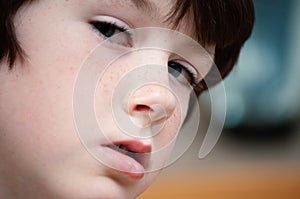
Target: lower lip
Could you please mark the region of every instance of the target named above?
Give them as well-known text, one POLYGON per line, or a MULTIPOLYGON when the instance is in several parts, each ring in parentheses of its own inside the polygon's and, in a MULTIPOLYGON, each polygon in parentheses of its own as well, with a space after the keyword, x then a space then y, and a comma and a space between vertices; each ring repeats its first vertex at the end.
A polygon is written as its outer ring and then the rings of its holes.
POLYGON ((139 179, 143 178, 145 169, 144 168, 141 164, 132 158, 106 146, 101 146, 100 149, 102 153, 101 154, 102 158, 106 165, 127 175, 131 178, 134 179, 139 179))

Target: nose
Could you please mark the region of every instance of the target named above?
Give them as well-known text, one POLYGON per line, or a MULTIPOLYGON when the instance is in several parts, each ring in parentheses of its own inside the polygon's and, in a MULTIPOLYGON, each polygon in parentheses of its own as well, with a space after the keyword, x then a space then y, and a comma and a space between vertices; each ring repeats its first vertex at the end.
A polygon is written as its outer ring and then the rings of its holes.
POLYGON ((135 124, 139 126, 144 128, 152 125, 156 125, 164 122, 170 118, 174 111, 176 107, 176 98, 174 94, 167 88, 162 85, 152 84, 154 85, 148 84, 139 88, 129 97, 128 106, 128 112, 132 119, 135 124))

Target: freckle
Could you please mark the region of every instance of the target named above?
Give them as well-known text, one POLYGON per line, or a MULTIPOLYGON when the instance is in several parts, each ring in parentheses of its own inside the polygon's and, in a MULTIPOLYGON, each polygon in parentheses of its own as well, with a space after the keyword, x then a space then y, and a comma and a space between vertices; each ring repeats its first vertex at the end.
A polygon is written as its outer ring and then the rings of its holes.
POLYGON ((107 85, 108 84, 103 83, 100 83, 99 87, 100 86, 104 89, 106 89, 107 85))

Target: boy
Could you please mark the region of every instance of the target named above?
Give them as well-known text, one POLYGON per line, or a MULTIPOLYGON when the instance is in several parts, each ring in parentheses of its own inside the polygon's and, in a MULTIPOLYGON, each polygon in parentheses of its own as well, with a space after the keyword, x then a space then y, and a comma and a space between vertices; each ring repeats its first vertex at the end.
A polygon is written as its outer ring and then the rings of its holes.
MULTIPOLYGON (((159 172, 145 172, 151 165, 153 160, 148 157, 138 158, 138 154, 149 154, 163 148, 172 141, 186 116, 188 97, 180 103, 182 95, 161 84, 147 84, 133 89, 127 101, 123 101, 119 98, 114 98, 114 90, 118 89, 118 83, 138 66, 151 64, 155 72, 150 75, 165 78, 165 73, 158 73, 157 66, 162 66, 162 72, 165 68, 175 80, 192 85, 198 95, 206 86, 201 74, 188 61, 166 50, 149 50, 135 51, 112 62, 101 78, 95 94, 95 114, 105 138, 96 140, 101 160, 97 161, 89 152, 89 145, 86 151, 76 133, 76 117, 74 122, 72 100, 74 88, 80 70, 93 54, 95 48, 100 44, 100 51, 106 54, 92 62, 102 67, 109 52, 116 52, 120 49, 131 47, 130 38, 130 30, 149 27, 175 30, 195 39, 212 55, 222 77, 226 76, 236 62, 241 48, 250 35, 253 26, 254 16, 252 0, 192 0, 188 1, 128 0, 90 0, 86 1, 76 0, 63 1, 59 0, 12 0, 1 1, 0 10, 0 57, 1 61, 0 72, 0 198, 135 198, 145 190, 154 180, 159 172), (138 126, 159 125, 159 135, 144 139, 138 139, 120 128, 114 122, 110 101, 125 108, 124 115, 138 126)), ((170 46, 176 45, 177 40, 173 39, 170 46)), ((167 156, 162 156, 162 162, 166 160, 167 156)), ((91 120, 85 120, 86 126, 91 120)), ((147 29, 142 33, 147 35, 147 29)), ((179 87, 175 81, 175 88, 179 87)))

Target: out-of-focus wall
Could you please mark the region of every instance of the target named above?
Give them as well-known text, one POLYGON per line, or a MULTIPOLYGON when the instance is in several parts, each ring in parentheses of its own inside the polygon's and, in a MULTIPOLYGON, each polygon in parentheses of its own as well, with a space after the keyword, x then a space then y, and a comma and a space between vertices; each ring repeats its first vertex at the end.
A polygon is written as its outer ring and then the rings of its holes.
POLYGON ((225 126, 229 128, 233 128, 241 126, 250 127, 260 127, 279 126, 294 122, 299 118, 300 108, 300 93, 299 78, 300 74, 299 55, 299 39, 300 41, 299 22, 299 0, 255 0, 256 22, 252 36, 245 46, 241 54, 239 62, 229 77, 225 80, 227 99, 227 117, 225 126))

